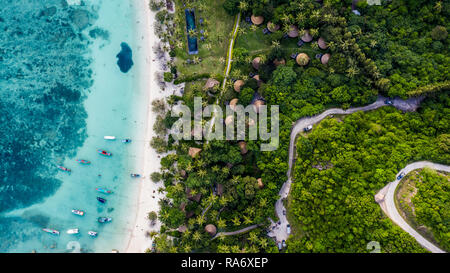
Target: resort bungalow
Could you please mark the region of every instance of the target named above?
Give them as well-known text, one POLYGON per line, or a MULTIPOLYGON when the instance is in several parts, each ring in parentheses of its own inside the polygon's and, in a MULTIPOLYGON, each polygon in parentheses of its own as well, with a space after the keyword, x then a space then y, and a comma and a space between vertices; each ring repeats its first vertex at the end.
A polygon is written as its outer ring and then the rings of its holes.
POLYGON ((268 30, 273 33, 274 32, 278 31, 280 29, 280 25, 272 23, 273 22, 268 22, 267 27, 268 30))
POLYGON ((236 80, 234 83, 234 89, 236 92, 240 92, 241 91, 241 87, 245 84, 243 80, 236 80))
POLYGON ((252 64, 253 68, 257 70, 259 69, 261 61, 261 58, 259 57, 257 57, 253 59, 252 64))
POLYGON ((317 43, 319 47, 319 48, 324 50, 328 48, 328 46, 324 39, 321 37, 320 37, 317 42, 317 43))
POLYGON ((321 58, 321 63, 325 65, 327 64, 331 56, 329 53, 324 54, 321 58))
POLYGON ((297 55, 296 60, 297 64, 301 66, 304 66, 308 64, 310 59, 308 55, 304 53, 301 53, 297 55))
POLYGON ((280 60, 276 58, 277 59, 274 59, 273 63, 276 67, 280 65, 285 65, 285 63, 286 63, 284 58, 280 59, 280 60))
POLYGON ((237 99, 239 98, 235 98, 231 100, 229 104, 230 110, 231 108, 234 112, 236 108, 236 106, 239 100, 237 99))
POLYGON ((264 17, 262 16, 258 16, 252 15, 251 17, 251 21, 254 25, 258 25, 257 26, 262 24, 264 20, 264 17))
POLYGON ((189 155, 193 158, 195 158, 202 150, 203 149, 192 147, 190 147, 189 150, 189 155))
POLYGON ((308 43, 312 41, 313 39, 313 38, 310 34, 308 30, 306 30, 304 35, 301 38, 302 41, 308 43))
POLYGON ((259 189, 261 189, 265 186, 264 185, 262 181, 262 178, 258 178, 257 181, 259 189))
POLYGON ((291 38, 295 38, 299 36, 299 31, 297 27, 298 26, 292 25, 291 24, 289 32, 286 34, 291 38))
POLYGON ((257 86, 260 87, 263 82, 260 80, 260 76, 258 75, 254 75, 253 78, 254 79, 257 81, 257 86))
POLYGON ((241 154, 243 155, 247 153, 248 151, 247 146, 246 148, 247 144, 245 141, 240 141, 239 143, 238 141, 239 148, 240 146, 241 154))
POLYGON ((202 89, 207 90, 209 90, 214 88, 214 87, 219 85, 220 84, 219 81, 215 80, 216 79, 209 78, 205 84, 204 88, 202 89))
POLYGON ((209 224, 205 226, 205 231, 211 235, 212 236, 214 236, 217 232, 217 231, 216 227, 212 224, 209 224))

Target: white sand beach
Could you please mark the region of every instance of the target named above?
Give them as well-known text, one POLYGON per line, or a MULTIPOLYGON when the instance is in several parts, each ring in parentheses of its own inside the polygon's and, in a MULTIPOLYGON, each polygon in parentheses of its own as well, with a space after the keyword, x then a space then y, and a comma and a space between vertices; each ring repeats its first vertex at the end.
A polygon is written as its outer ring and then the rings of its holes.
POLYGON ((145 58, 145 62, 139 62, 139 69, 140 73, 139 78, 142 90, 147 89, 149 93, 147 108, 147 119, 145 128, 141 129, 146 131, 142 149, 144 160, 137 163, 138 170, 142 170, 144 177, 139 185, 139 192, 136 198, 135 223, 126 247, 124 252, 131 253, 141 253, 151 246, 152 240, 146 235, 149 230, 159 231, 160 225, 159 221, 152 227, 146 215, 151 211, 159 212, 159 207, 158 202, 162 195, 158 193, 158 188, 162 186, 162 182, 156 183, 152 182, 150 178, 150 173, 159 171, 160 165, 160 160, 157 153, 150 145, 150 141, 154 135, 153 126, 156 116, 151 109, 151 102, 156 99, 164 97, 164 93, 160 89, 154 76, 157 69, 157 60, 153 61, 155 59, 152 47, 157 41, 158 37, 154 34, 153 25, 155 18, 155 14, 149 9, 147 0, 136 0, 137 16, 137 22, 140 26, 137 34, 142 38, 142 46, 139 58, 145 58))

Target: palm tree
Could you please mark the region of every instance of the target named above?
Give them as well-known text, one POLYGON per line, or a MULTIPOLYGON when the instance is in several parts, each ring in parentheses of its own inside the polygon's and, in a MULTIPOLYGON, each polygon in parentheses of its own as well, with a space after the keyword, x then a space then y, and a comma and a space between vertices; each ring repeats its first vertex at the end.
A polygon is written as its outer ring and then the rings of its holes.
POLYGON ((222 173, 225 175, 228 175, 230 171, 231 170, 227 167, 223 167, 222 169, 222 173))
POLYGON ((245 215, 243 215, 244 220, 244 224, 248 225, 252 223, 253 221, 251 218, 245 215))
POLYGON ((222 64, 226 63, 225 62, 225 58, 223 56, 219 58, 219 62, 222 64))
POLYGON ((234 253, 240 253, 240 247, 238 245, 234 245, 232 246, 231 247, 231 252, 234 253))
POLYGON ((176 47, 178 48, 182 48, 183 46, 183 42, 179 41, 176 42, 176 47))
POLYGON ((372 49, 373 48, 377 45, 377 41, 375 40, 371 40, 369 45, 372 49))
POLYGON ((199 231, 198 230, 194 232, 192 236, 192 239, 195 241, 199 241, 201 239, 201 235, 199 231))
POLYGON ((200 169, 199 171, 198 169, 197 175, 201 177, 202 178, 203 178, 207 175, 207 171, 204 169, 200 169))
POLYGON ((280 42, 275 40, 273 41, 272 42, 272 48, 279 48, 280 46, 280 42))
POLYGON ((268 243, 266 238, 261 238, 259 241, 259 245, 263 248, 261 249, 265 249, 267 247, 268 243))
POLYGON ((207 43, 209 44, 205 44, 205 48, 208 50, 211 50, 212 47, 211 44, 207 43))
POLYGON ((238 216, 235 216, 234 219, 232 219, 233 224, 236 226, 240 226, 241 224, 241 222, 238 216))
POLYGON ((219 200, 219 204, 223 207, 226 206, 227 202, 228 204, 228 200, 225 196, 221 196, 219 200))
POLYGON ((249 235, 248 240, 253 243, 254 243, 258 240, 258 236, 257 236, 256 232, 253 231, 249 233, 249 235))
POLYGON ((199 57, 198 56, 194 56, 193 58, 193 62, 194 64, 198 64, 200 61, 199 62, 199 57))
POLYGON ((217 252, 220 253, 230 253, 230 249, 228 245, 225 245, 219 244, 217 248, 217 252))
POLYGON ((265 198, 264 198, 260 199, 260 201, 259 206, 262 207, 266 207, 267 203, 267 199, 265 198))
POLYGON ((199 225, 200 225, 204 224, 205 220, 203 216, 199 215, 196 220, 199 225))
POLYGON ((226 220, 219 218, 218 222, 217 220, 217 225, 219 229, 223 229, 226 228, 227 224, 226 226, 226 220))
POLYGON ((359 74, 359 70, 356 66, 352 66, 348 68, 346 72, 347 72, 347 76, 350 78, 352 78, 356 75, 359 74))
POLYGON ((245 11, 249 8, 249 4, 245 1, 240 1, 239 4, 239 10, 241 11, 245 11))
POLYGON ((190 29, 188 32, 189 36, 194 37, 196 37, 197 33, 198 32, 194 29, 190 29))
POLYGON ((259 28, 255 25, 252 25, 250 28, 253 32, 257 30, 259 28))
POLYGON ((184 250, 186 253, 190 253, 192 251, 192 247, 190 245, 186 245, 184 246, 184 250))

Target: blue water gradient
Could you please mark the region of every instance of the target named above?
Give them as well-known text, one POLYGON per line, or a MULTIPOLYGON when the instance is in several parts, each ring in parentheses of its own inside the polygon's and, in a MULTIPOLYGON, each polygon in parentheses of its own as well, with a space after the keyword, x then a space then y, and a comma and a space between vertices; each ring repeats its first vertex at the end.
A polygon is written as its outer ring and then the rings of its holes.
POLYGON ((140 140, 134 139, 132 144, 126 146, 119 141, 109 143, 102 139, 105 134, 135 138, 133 132, 141 123, 130 111, 139 93, 133 89, 134 71, 123 75, 115 63, 117 50, 123 38, 133 49, 135 45, 131 26, 134 21, 131 3, 123 0, 84 0, 81 6, 69 6, 65 0, 2 0, 0 7, 0 125, 0 222, 0 252, 28 252, 35 249, 39 252, 67 252, 66 243, 74 240, 79 241, 84 252, 97 251, 95 244, 102 245, 101 251, 111 250, 107 242, 113 242, 115 237, 124 236, 128 231, 128 220, 120 216, 118 205, 124 206, 134 200, 125 188, 132 186, 129 181, 124 182, 124 173, 135 172, 130 160, 135 157, 131 147, 140 140), (110 196, 104 196, 94 191, 99 186, 110 188, 116 192, 110 196), (101 226, 95 221, 98 216, 114 217, 113 223, 101 226), (42 231, 46 227, 59 229, 62 236, 53 236, 42 231), (97 154, 96 149, 104 149, 113 153, 113 158, 105 158, 97 154), (72 208, 86 209, 86 215, 81 217, 70 214, 72 208), (64 234, 68 228, 80 228, 82 234, 76 236, 64 234), (92 161, 92 166, 83 166, 74 161, 79 157, 92 161), (99 238, 93 239, 86 235, 88 230, 96 230, 100 232, 99 238), (118 21, 116 12, 126 13, 117 26, 107 20, 118 21), (65 173, 57 169, 58 164, 72 169, 72 174, 65 173), (95 196, 102 196, 108 200, 106 204, 99 203, 95 196), (99 18, 101 10, 104 16, 99 18))

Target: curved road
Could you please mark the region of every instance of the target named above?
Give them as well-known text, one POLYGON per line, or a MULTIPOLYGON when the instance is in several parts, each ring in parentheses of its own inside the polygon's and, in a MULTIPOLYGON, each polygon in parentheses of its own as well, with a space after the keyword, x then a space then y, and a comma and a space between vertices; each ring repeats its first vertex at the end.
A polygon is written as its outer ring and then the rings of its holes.
MULTIPOLYGON (((291 174, 294 161, 294 156, 296 140, 297 135, 307 126, 317 124, 329 115, 336 114, 351 114, 360 111, 368 111, 373 110, 387 105, 383 102, 387 99, 381 96, 379 96, 375 102, 367 106, 352 108, 345 110, 337 108, 331 108, 315 116, 302 118, 296 121, 291 130, 290 136, 288 170, 287 175, 288 179, 282 186, 279 193, 280 198, 276 202, 275 207, 276 213, 279 219, 279 223, 273 223, 269 229, 268 236, 273 237, 278 241, 287 240, 288 236, 287 229, 288 222, 286 216, 282 212, 286 210, 282 201, 288 196, 292 182, 291 174)), ((405 110, 409 111, 414 110, 418 107, 422 98, 405 100, 395 99, 393 101, 393 106, 401 110, 405 110)), ((413 235, 409 230, 412 229, 406 222, 398 225, 416 238, 421 245, 427 245, 430 249, 442 251, 427 241, 420 235, 416 237, 419 233, 413 235)), ((392 204, 387 202, 389 211, 393 213, 387 215, 394 215, 394 213, 398 213, 392 204)), ((425 166, 438 167, 449 168, 442 165, 427 162, 425 166)), ((422 162, 418 162, 418 166, 413 164, 407 166, 404 170, 410 170, 406 168, 416 169, 422 162)), ((400 218, 391 219, 396 223, 400 222, 404 219, 400 218)), ((394 186, 392 190, 396 190, 394 186)), ((385 200, 391 202, 387 199, 385 200)))
MULTIPOLYGON (((398 211, 394 201, 395 195, 395 191, 400 181, 396 179, 395 181, 389 183, 375 195, 375 199, 377 203, 379 203, 382 209, 388 216, 391 220, 405 231, 415 238, 418 243, 428 250, 434 253, 445 253, 445 252, 430 242, 421 235, 405 221, 398 211)), ((399 171, 396 177, 404 171, 405 175, 414 170, 419 169, 426 167, 434 169, 440 171, 450 172, 450 166, 443 165, 430 162, 426 161, 420 161, 407 165, 406 167, 399 171)))
POLYGON ((260 226, 259 224, 255 224, 239 230, 231 232, 220 232, 215 235, 211 240, 212 240, 218 237, 223 236, 227 236, 234 235, 246 232, 253 229, 258 228, 256 227, 260 226))

